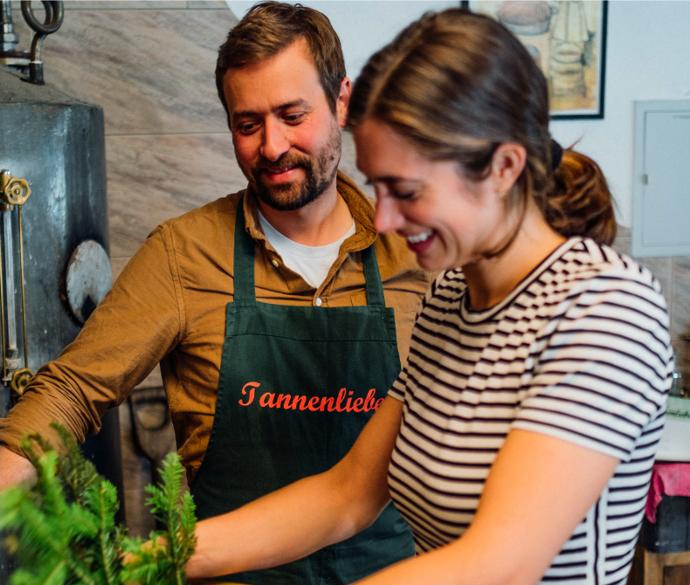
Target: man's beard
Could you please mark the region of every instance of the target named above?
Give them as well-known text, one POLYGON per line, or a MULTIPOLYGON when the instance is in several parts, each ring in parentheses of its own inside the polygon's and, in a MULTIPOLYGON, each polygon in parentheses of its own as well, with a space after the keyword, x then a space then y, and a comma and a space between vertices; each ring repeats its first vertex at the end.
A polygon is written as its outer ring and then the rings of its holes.
POLYGON ((341 138, 340 129, 336 127, 325 147, 314 158, 297 154, 285 153, 280 159, 272 162, 262 158, 252 172, 252 187, 257 197, 264 203, 274 209, 281 211, 289 211, 302 208, 318 198, 332 183, 335 177, 340 159, 341 147, 341 138), (267 185, 262 181, 264 172, 268 169, 286 168, 295 167, 303 169, 305 177, 301 183, 295 182, 278 185, 267 185))

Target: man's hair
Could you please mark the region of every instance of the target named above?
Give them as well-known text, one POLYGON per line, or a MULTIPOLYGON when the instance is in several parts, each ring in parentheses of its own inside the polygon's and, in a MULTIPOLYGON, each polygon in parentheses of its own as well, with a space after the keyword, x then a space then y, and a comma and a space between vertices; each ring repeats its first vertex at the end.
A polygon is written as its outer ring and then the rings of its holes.
POLYGON ((337 99, 340 92, 340 85, 346 74, 345 66, 340 41, 328 18, 319 11, 301 5, 272 1, 267 1, 255 5, 228 34, 226 41, 220 46, 215 72, 218 95, 229 116, 229 112, 224 93, 223 82, 225 74, 229 69, 237 68, 256 63, 273 56, 300 38, 305 39, 317 70, 321 84, 332 112, 335 112, 337 99))

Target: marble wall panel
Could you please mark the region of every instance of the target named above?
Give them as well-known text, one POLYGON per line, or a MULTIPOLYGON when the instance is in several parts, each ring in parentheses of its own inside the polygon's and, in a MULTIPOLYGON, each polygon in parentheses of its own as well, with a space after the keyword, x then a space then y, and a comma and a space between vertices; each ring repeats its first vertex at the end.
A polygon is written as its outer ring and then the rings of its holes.
POLYGON ((183 0, 66 0, 64 3, 65 9, 70 11, 77 10, 129 10, 152 9, 158 10, 169 9, 188 9, 190 2, 183 0))
POLYGON ((617 230, 616 237, 613 246, 616 250, 625 254, 630 255, 631 243, 631 234, 630 229, 624 226, 618 225, 617 230))
POLYGON ((363 190, 373 198, 374 194, 373 187, 365 185, 367 178, 356 168, 356 155, 354 141, 350 131, 343 132, 342 149, 342 153, 339 168, 358 183, 363 190))
MULTIPOLYGON (((47 38, 45 50, 45 78, 48 83, 71 96, 104 107, 106 134, 203 132, 223 132, 226 128, 225 115, 216 94, 214 72, 217 48, 224 40, 228 31, 237 21, 229 10, 71 10, 67 9, 61 30, 47 38)), ((31 39, 31 33, 21 17, 16 16, 15 25, 23 46, 31 39)))
POLYGON ((675 357, 675 369, 681 372, 682 376, 682 385, 683 391, 686 397, 690 398, 690 342, 683 339, 675 339, 673 342, 674 353, 675 357))
POLYGON ((690 361, 690 258, 686 257, 680 257, 672 259, 672 277, 673 285, 672 289, 671 302, 673 306, 672 331, 672 335, 676 338, 689 338, 685 345, 688 356, 688 361, 690 361))
POLYGON ((672 281, 672 259, 668 257, 650 257, 648 258, 636 258, 637 262, 646 267, 651 271, 660 283, 662 292, 669 308, 669 313, 672 319, 672 290, 673 286, 672 281))
POLYGON ((112 277, 113 283, 120 274, 124 268, 130 257, 115 257, 111 255, 111 261, 112 277))
POLYGON ((244 187, 246 182, 235 162, 229 133, 204 135, 162 135, 110 136, 106 138, 109 213, 111 253, 112 257, 123 258, 131 256, 154 227, 165 220, 244 187))
POLYGON ((208 9, 227 10, 228 6, 225 0, 187 0, 187 7, 195 9, 208 9))

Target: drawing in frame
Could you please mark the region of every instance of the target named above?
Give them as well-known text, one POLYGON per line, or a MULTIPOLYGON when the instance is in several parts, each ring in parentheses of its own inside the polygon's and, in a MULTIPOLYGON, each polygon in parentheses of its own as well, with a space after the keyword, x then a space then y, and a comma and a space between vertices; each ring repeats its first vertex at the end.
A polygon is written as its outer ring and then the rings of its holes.
POLYGON ((539 65, 548 80, 551 119, 604 118, 604 102, 607 13, 609 0, 463 0, 459 4, 472 11, 487 14, 499 20, 523 42, 539 65))

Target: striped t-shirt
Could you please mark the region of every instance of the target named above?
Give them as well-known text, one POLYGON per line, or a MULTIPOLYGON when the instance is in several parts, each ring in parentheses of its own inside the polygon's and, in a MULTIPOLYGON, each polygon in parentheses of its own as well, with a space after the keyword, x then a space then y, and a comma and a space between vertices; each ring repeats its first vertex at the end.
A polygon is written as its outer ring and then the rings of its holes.
POLYGON ((624 583, 630 568, 663 419, 673 364, 666 307, 658 283, 649 271, 627 257, 587 239, 571 238, 541 263, 498 305, 486 310, 472 310, 461 270, 450 270, 440 275, 427 295, 414 328, 408 361, 389 394, 403 403, 403 419, 389 468, 389 487, 395 505, 411 525, 419 552, 439 547, 456 539, 471 524, 488 471, 511 428, 518 428, 554 436, 618 458, 620 462, 602 494, 544 574, 542 583, 611 585, 624 583))

